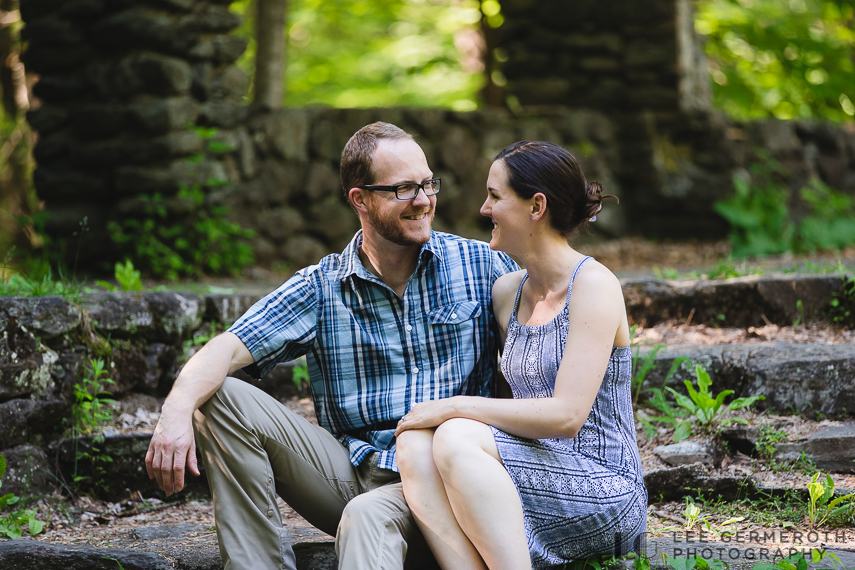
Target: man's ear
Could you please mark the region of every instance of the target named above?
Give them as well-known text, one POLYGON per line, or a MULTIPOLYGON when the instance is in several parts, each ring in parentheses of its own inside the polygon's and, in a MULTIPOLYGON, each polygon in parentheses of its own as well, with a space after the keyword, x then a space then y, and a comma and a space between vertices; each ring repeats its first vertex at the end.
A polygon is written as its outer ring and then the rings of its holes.
POLYGON ((349 190, 348 195, 349 200, 353 208, 358 212, 367 213, 367 209, 365 192, 363 189, 354 187, 349 190))

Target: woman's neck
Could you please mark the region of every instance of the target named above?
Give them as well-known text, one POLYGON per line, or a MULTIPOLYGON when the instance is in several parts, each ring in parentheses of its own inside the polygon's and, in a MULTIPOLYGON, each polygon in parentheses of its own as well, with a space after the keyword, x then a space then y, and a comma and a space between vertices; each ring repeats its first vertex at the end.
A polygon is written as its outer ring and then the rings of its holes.
POLYGON ((569 281, 570 273, 583 256, 569 245, 563 236, 555 234, 554 236, 545 236, 541 239, 536 240, 521 259, 525 266, 528 273, 528 281, 527 286, 535 298, 545 298, 550 292, 559 291, 566 291, 569 281))

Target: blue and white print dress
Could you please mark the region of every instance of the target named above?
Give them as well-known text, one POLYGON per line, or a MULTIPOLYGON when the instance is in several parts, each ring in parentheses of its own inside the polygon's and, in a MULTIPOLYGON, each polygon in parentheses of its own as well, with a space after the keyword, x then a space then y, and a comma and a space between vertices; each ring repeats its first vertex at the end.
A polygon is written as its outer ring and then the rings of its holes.
MULTIPOLYGON (((500 455, 520 494, 533 568, 538 569, 608 553, 622 554, 639 549, 646 526, 647 494, 643 481, 641 461, 636 441, 631 394, 631 352, 629 347, 614 347, 606 372, 589 416, 576 437, 533 440, 513 436, 491 426, 500 455)), ((573 281, 588 257, 579 262, 571 279, 564 308, 551 322, 537 326, 521 326, 517 320, 517 309, 523 284, 528 276, 523 276, 508 326, 501 367, 515 398, 539 398, 553 396, 556 376, 565 348, 568 331, 568 310, 573 281)))

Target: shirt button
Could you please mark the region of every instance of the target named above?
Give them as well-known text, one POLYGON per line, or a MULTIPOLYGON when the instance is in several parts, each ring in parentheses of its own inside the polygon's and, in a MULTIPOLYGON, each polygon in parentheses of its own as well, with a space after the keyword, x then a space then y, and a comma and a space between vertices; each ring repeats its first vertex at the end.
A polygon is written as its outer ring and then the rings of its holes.
POLYGON ((411 331, 413 327, 411 325, 407 325, 406 328, 407 331, 411 331))
POLYGON ((411 372, 415 374, 419 372, 419 368, 417 367, 413 367, 411 372))
POLYGON ((456 313, 452 313, 451 316, 452 319, 456 319, 457 318, 457 314, 456 313))

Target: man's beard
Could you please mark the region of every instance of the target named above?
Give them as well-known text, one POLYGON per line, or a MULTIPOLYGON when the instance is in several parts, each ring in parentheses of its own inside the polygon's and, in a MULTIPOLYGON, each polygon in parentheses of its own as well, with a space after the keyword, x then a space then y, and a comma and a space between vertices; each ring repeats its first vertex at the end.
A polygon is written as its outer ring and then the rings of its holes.
MULTIPOLYGON (((425 237, 416 237, 407 234, 398 218, 384 218, 379 214, 378 209, 369 207, 368 209, 369 219, 380 236, 389 241, 398 245, 404 246, 421 245, 427 242, 430 237, 430 233, 425 237)), ((430 226, 434 217, 435 211, 432 207, 427 213, 430 226)))

